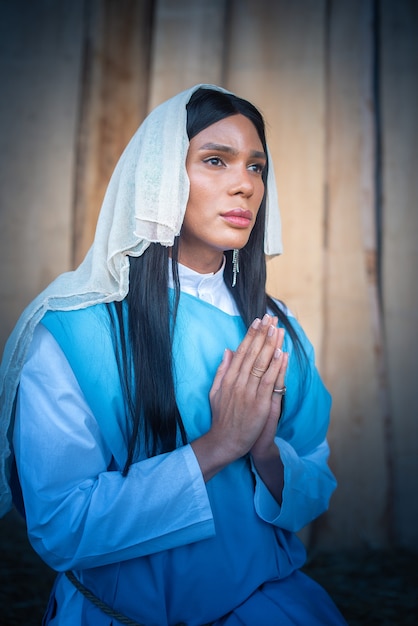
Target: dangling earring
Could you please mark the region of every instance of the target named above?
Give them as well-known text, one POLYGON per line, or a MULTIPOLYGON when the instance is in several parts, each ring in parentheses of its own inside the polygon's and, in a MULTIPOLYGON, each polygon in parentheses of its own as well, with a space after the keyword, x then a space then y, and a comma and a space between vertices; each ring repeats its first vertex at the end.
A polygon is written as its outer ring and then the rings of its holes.
POLYGON ((232 287, 235 287, 237 278, 237 274, 239 273, 239 249, 235 249, 233 250, 232 261, 232 268, 233 274, 232 287))

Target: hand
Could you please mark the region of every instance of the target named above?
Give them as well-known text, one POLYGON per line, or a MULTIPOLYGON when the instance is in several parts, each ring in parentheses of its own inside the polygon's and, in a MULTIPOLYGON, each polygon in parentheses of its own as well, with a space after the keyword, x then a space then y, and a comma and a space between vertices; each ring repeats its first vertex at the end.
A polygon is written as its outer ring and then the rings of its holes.
POLYGON ((222 362, 219 367, 210 392, 210 400, 212 412, 212 425, 210 431, 191 444, 201 466, 206 481, 226 465, 249 452, 258 441, 255 450, 264 448, 269 440, 273 441, 272 431, 280 416, 281 397, 273 393, 273 387, 284 379, 285 365, 286 361, 281 350, 284 334, 282 329, 276 328, 277 319, 266 314, 262 320, 256 319, 252 324, 236 352, 226 351, 222 362))

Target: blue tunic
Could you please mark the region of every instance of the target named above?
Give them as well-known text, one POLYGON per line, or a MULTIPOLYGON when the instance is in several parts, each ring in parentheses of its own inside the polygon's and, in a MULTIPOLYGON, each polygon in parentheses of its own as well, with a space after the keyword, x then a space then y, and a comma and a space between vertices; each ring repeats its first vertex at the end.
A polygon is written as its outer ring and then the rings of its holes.
MULTIPOLYGON (((297 571, 305 561, 304 548, 293 532, 263 519, 258 513, 254 498, 256 475, 249 459, 244 457, 229 465, 206 484, 215 527, 206 539, 194 540, 192 536, 173 541, 173 546, 119 562, 74 572, 91 591, 120 612, 143 624, 163 626, 183 622, 191 626, 212 622, 255 625, 284 624, 344 624, 343 620, 324 591, 297 571)), ((123 467, 126 457, 127 430, 124 406, 108 313, 104 304, 82 310, 67 312, 48 312, 43 322, 59 343, 71 366, 112 453, 116 469, 123 467)), ((230 315, 190 295, 181 293, 174 343, 175 380, 177 402, 190 442, 210 429, 209 391, 225 348, 235 350, 247 331, 240 317, 230 315)), ((287 335, 283 347, 290 355, 286 381, 287 389, 285 409, 276 434, 291 445, 299 455, 308 454, 325 439, 329 418, 330 398, 314 366, 312 348, 295 319, 293 324, 307 351, 311 366, 303 378, 287 335)), ((84 604, 83 625, 102 626, 114 623, 87 600, 84 604)), ((131 506, 140 507, 141 502, 133 502, 131 506)), ((121 524, 126 513, 121 512, 121 524)))

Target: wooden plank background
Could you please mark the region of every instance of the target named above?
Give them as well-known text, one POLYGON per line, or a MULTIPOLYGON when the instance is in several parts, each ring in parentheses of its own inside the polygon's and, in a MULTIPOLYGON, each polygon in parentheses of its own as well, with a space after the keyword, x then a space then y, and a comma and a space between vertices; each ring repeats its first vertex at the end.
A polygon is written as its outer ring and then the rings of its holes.
POLYGON ((366 242, 365 226, 374 210, 374 131, 371 116, 366 113, 374 108, 371 90, 373 40, 372 35, 372 2, 356 0, 350 3, 333 3, 329 18, 327 99, 327 213, 325 291, 325 331, 323 373, 333 393, 334 413, 330 434, 333 453, 333 465, 340 483, 328 521, 330 537, 344 532, 348 544, 363 543, 377 546, 386 540, 388 522, 385 517, 388 477, 384 454, 386 445, 380 411, 376 354, 374 348, 373 306, 375 274, 369 272, 369 258, 374 256, 373 240, 366 242))
POLYGON ((0 259, 2 270, 0 286, 0 342, 2 346, 23 306, 57 274, 79 263, 92 241, 95 223, 109 176, 125 144, 148 111, 170 96, 198 82, 218 83, 253 101, 265 113, 269 143, 274 158, 283 222, 285 255, 268 263, 268 290, 286 301, 305 327, 316 348, 319 368, 334 398, 330 438, 332 450, 331 464, 340 484, 327 514, 303 533, 303 540, 313 549, 401 546, 418 549, 416 478, 418 474, 417 318, 418 218, 418 81, 418 4, 413 0, 275 0, 212 0, 75 0, 71 3, 19 0, 0 5, 0 127, 0 259))
POLYGON ((28 2, 23 0, 12 3, 1 3, 0 8, 0 204, 0 265, 1 269, 0 302, 0 341, 2 346, 22 309, 46 285, 58 274, 68 269, 71 264, 73 188, 74 178, 75 148, 78 131, 78 108, 81 97, 80 84, 80 72, 82 61, 83 4, 80 0, 70 3, 28 2))
POLYGON ((417 339, 418 317, 418 245, 417 241, 418 227, 418 73, 418 3, 413 0, 406 0, 399 3, 384 0, 381 5, 381 35, 382 49, 381 70, 382 164, 382 246, 381 272, 382 300, 388 366, 390 425, 390 441, 393 457, 393 490, 390 505, 394 510, 396 536, 407 546, 418 546, 418 500, 417 496, 418 458, 417 444, 418 440, 418 343, 417 339))

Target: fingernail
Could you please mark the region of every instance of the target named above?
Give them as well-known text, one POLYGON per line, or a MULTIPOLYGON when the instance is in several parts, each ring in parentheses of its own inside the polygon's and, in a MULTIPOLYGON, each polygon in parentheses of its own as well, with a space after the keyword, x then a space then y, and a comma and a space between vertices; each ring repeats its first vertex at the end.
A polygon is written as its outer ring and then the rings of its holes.
POLYGON ((271 325, 268 330, 268 333, 267 333, 270 338, 274 333, 275 331, 275 327, 272 325, 271 325))
POLYGON ((281 354, 282 354, 282 352, 280 348, 276 348, 275 352, 274 353, 274 357, 275 359, 279 359, 281 354))
POLYGON ((265 326, 269 323, 270 319, 270 316, 266 313, 263 318, 262 321, 262 325, 265 326))
POLYGON ((252 326, 255 330, 256 329, 259 327, 261 319, 257 318, 253 321, 252 326))

